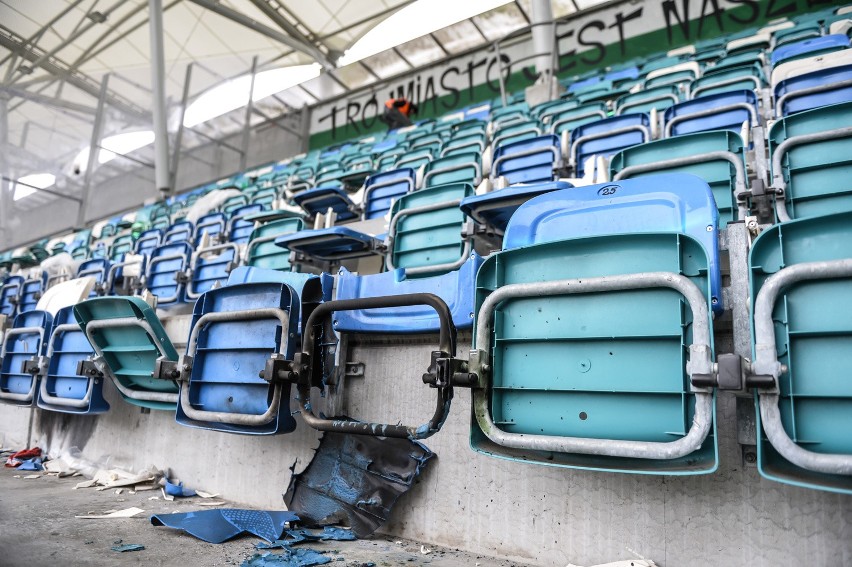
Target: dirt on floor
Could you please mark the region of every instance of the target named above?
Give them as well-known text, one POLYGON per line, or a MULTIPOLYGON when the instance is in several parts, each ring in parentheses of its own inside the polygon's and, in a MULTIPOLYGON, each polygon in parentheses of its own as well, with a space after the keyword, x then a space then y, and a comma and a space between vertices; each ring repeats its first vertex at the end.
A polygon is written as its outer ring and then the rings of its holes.
MULTIPOLYGON (((222 544, 209 544, 180 531, 151 525, 149 517, 154 514, 197 511, 211 508, 197 504, 203 499, 190 498, 165 501, 159 490, 132 492, 126 487, 117 495, 116 489, 72 488, 86 478, 80 476, 63 478, 2 467, 0 471, 0 565, 5 567, 108 566, 136 565, 193 567, 200 566, 240 565, 255 554, 267 552, 279 554, 282 550, 258 550, 255 545, 263 541, 253 536, 241 536, 222 544), (131 518, 115 519, 80 519, 75 517, 131 508, 139 507, 145 512, 131 518), (138 544, 144 546, 144 550, 123 552, 112 551, 112 546, 138 544), (39 474, 39 478, 23 478, 33 474, 39 474)), ((518 563, 409 541, 377 536, 367 540, 314 542, 299 545, 324 553, 332 558, 331 567, 387 567, 396 565, 442 567, 468 566, 495 567, 526 567, 518 563)), ((245 508, 227 503, 221 507, 245 508)))

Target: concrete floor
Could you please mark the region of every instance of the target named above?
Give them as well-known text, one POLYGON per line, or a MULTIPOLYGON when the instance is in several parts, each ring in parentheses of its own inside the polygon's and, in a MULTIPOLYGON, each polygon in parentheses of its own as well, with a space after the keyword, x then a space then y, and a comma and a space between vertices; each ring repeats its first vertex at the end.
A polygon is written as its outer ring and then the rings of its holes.
MULTIPOLYGON (((145 491, 130 494, 127 488, 118 496, 114 489, 101 491, 91 488, 73 490, 75 485, 85 479, 81 477, 58 478, 51 475, 29 480, 22 477, 33 473, 0 467, 0 565, 7 567, 38 567, 54 565, 85 566, 113 566, 146 564, 152 566, 202 566, 239 565, 255 553, 266 551, 279 554, 281 550, 256 550, 255 545, 262 540, 253 536, 242 536, 223 544, 210 544, 178 531, 151 525, 149 518, 151 514, 185 512, 210 508, 197 505, 199 498, 164 501, 158 491, 145 491), (78 519, 74 516, 133 507, 143 508, 146 512, 132 518, 106 520, 78 519), (122 544, 142 544, 145 550, 120 553, 110 549, 120 539, 122 544), (160 496, 159 500, 148 500, 152 496, 160 496)), ((350 542, 328 541, 301 545, 323 552, 336 560, 329 564, 342 567, 362 567, 371 563, 378 567, 402 565, 440 567, 466 566, 499 567, 524 567, 523 564, 432 546, 429 554, 422 554, 421 543, 378 536, 372 539, 350 542)), ((238 507, 227 503, 224 507, 238 507)))

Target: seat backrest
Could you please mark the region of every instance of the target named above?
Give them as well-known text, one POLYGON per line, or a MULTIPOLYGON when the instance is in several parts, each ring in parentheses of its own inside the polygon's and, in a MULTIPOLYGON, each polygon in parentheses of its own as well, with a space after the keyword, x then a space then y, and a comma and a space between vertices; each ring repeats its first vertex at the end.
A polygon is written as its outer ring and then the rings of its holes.
POLYGON ((720 130, 683 135, 649 142, 628 148, 614 155, 610 161, 611 179, 631 179, 640 177, 655 176, 661 173, 686 173, 698 176, 710 185, 719 213, 719 221, 722 226, 737 218, 738 203, 736 199, 737 167, 740 168, 743 184, 747 178, 745 154, 745 147, 740 136, 733 132, 720 130), (670 162, 677 159, 687 159, 694 162, 686 164, 661 166, 660 162, 670 162), (718 156, 710 158, 708 154, 724 152, 729 161, 718 156))
POLYGON ((560 107, 548 116, 548 128, 551 133, 559 135, 564 131, 570 131, 580 125, 602 119, 607 117, 607 107, 605 103, 601 102, 590 103, 563 109, 560 107))
POLYGON ((414 190, 415 184, 415 171, 410 168, 401 168, 372 175, 367 179, 365 186, 363 219, 368 220, 383 217, 391 207, 393 201, 414 190))
POLYGON ((672 136, 712 130, 729 130, 740 133, 743 127, 743 123, 747 122, 750 128, 758 124, 759 116, 757 95, 751 90, 740 90, 703 96, 674 105, 668 108, 664 114, 665 132, 666 136, 672 136))
POLYGON ((807 39, 803 39, 777 47, 771 54, 770 61, 773 66, 783 62, 808 57, 812 57, 822 54, 849 48, 850 44, 850 40, 846 35, 840 34, 811 37, 807 39))
POLYGON ((572 188, 549 193, 533 198, 517 209, 506 229, 503 242, 504 250, 548 242, 583 237, 633 233, 677 233, 687 235, 701 243, 708 257, 712 274, 711 286, 715 305, 721 305, 721 282, 718 245, 718 214, 712 192, 706 182, 694 175, 678 173, 658 175, 603 184, 572 188))
POLYGON ((6 277, 0 290, 0 315, 4 315, 8 318, 14 317, 18 310, 17 302, 25 279, 19 275, 11 275, 6 277))
POLYGON ((19 306, 18 311, 22 313, 28 311, 36 309, 39 298, 46 288, 47 278, 47 273, 44 271, 39 271, 39 273, 28 278, 22 285, 19 296, 19 306))
POLYGON ((186 271, 192 256, 193 249, 187 242, 163 244, 154 250, 148 263, 146 274, 146 288, 154 295, 158 297, 158 305, 169 305, 183 302, 185 298, 185 285, 177 281, 176 276, 186 271))
POLYGON ((174 223, 168 228, 163 237, 162 243, 183 242, 190 242, 194 231, 194 226, 192 222, 185 220, 174 223))
POLYGON ((745 65, 715 70, 709 69, 699 78, 690 83, 690 96, 694 98, 732 91, 737 91, 745 89, 752 90, 763 87, 766 81, 764 72, 759 64, 752 63, 745 65))
POLYGON ((214 212, 203 216, 197 221, 193 235, 192 243, 193 247, 198 246, 206 233, 213 239, 226 231, 227 221, 228 215, 223 212, 214 212))
POLYGON ((280 236, 298 232, 304 228, 301 218, 286 218, 281 220, 269 222, 259 226, 252 232, 246 252, 246 266, 283 271, 290 271, 289 250, 275 245, 275 239, 280 236))
POLYGON ((481 163, 481 153, 472 151, 447 155, 434 160, 426 165, 423 174, 422 186, 425 188, 450 183, 469 183, 477 187, 482 178, 481 163))
POLYGON ((134 239, 132 234, 125 234, 114 239, 110 247, 109 258, 112 262, 121 261, 124 256, 127 252, 131 252, 134 248, 134 239))
POLYGON ((647 114, 641 113, 620 115, 578 126, 571 132, 571 161, 575 169, 575 176, 580 177, 584 176, 584 166, 586 159, 592 156, 603 156, 608 158, 614 154, 628 147, 650 141, 650 119, 647 114))
POLYGON ((666 85, 657 87, 646 89, 636 93, 630 93, 622 96, 617 99, 615 104, 617 114, 635 113, 641 113, 650 112, 652 108, 661 111, 680 101, 678 87, 670 85, 666 85))
POLYGON ((233 243, 242 244, 247 242, 254 228, 254 221, 246 220, 246 217, 264 211, 263 205, 255 203, 243 206, 233 211, 229 220, 228 233, 228 240, 233 243))
POLYGON ((37 377, 23 371, 23 364, 34 357, 45 355, 48 336, 52 323, 52 315, 45 311, 31 310, 17 314, 11 329, 2 339, 2 360, 0 360, 0 392, 5 396, 15 396, 19 399, 4 398, 0 401, 16 405, 28 406, 34 404, 37 393, 37 377))
POLYGON ((464 261, 467 255, 464 241, 461 234, 466 217, 459 207, 461 200, 474 194, 473 186, 465 183, 455 183, 426 188, 403 196, 394 203, 389 231, 391 243, 387 259, 389 268, 405 268, 407 277, 411 268, 419 268, 417 275, 435 275, 458 269, 458 264, 453 268, 446 268, 451 264, 464 261), (433 210, 416 212, 412 209, 437 205, 444 205, 433 210))
POLYGON ((540 181, 551 181, 555 180, 554 167, 561 163, 561 146, 559 138, 554 135, 545 135, 508 144, 499 147, 494 153, 491 176, 494 178, 504 177, 510 185, 518 183, 530 183, 540 181))
POLYGON ((798 112, 829 105, 852 101, 852 69, 852 65, 847 65, 815 70, 811 72, 791 77, 776 84, 774 90, 776 105, 776 115, 787 116, 798 112), (819 92, 812 92, 816 88, 820 88, 819 92))
POLYGON ((783 181, 787 215, 793 219, 828 214, 852 209, 852 168, 849 157, 852 153, 852 137, 848 131, 852 126, 852 101, 797 113, 776 122, 769 131, 768 137, 773 179, 773 185, 777 187, 783 181), (827 134, 827 139, 819 141, 795 141, 798 136, 839 131, 835 134, 827 134), (840 133, 839 129, 847 129, 846 133, 840 133))

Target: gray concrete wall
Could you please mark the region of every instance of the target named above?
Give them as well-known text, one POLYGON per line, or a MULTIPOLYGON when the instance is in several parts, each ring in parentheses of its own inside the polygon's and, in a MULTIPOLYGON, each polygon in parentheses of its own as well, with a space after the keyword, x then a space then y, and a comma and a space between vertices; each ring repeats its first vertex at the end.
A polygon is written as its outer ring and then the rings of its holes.
MULTIPOLYGON (((105 218, 140 208, 144 202, 159 197, 155 188, 153 169, 140 165, 128 171, 120 171, 109 162, 103 165, 92 188, 86 218, 90 224, 105 218)), ((58 199, 41 207, 27 211, 15 211, 7 235, 8 241, 0 241, 0 249, 10 248, 70 230, 76 222, 78 203, 64 199, 58 199)), ((176 186, 179 192, 226 176, 240 170, 240 155, 235 151, 213 143, 209 143, 194 148, 181 156, 176 186)), ((302 151, 302 142, 299 137, 273 124, 263 123, 253 128, 250 136, 247 166, 249 168, 295 155, 302 151)), ((241 147, 243 134, 237 133, 225 138, 224 142, 235 147, 241 147)), ((290 128, 299 131, 300 123, 299 115, 281 120, 290 128)))
MULTIPOLYGON (((744 467, 736 440, 733 396, 718 396, 719 471, 710 475, 679 477, 600 473, 519 463, 486 457, 469 449, 470 393, 457 388, 451 415, 443 429, 424 443, 438 455, 409 494, 399 500, 385 533, 489 555, 498 554, 548 567, 573 563, 585 566, 633 556, 631 550, 666 567, 713 565, 772 567, 780 565, 852 565, 852 497, 788 486, 762 479, 754 466, 744 467)), ((112 387, 108 388, 112 411, 99 417, 68 416, 35 410, 32 443, 56 450, 76 446, 90 459, 138 469, 152 464, 167 468, 190 486, 221 493, 224 498, 269 509, 280 509, 294 462, 300 471, 310 459, 319 435, 300 422, 295 433, 273 437, 238 436, 188 428, 175 424, 173 412, 151 411, 148 415, 120 400, 112 387)), ((349 359, 366 363, 367 377, 348 380, 343 397, 345 412, 362 419, 420 423, 432 412, 434 393, 419 380, 433 345, 389 342, 352 346, 349 359)), ((30 410, 1 406, 0 429, 7 439, 25 439, 30 410)))

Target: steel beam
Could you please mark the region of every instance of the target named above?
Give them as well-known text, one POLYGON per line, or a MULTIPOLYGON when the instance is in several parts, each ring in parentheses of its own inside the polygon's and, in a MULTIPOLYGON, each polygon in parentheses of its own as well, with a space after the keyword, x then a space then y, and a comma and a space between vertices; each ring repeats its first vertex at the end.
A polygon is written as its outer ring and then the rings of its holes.
POLYGON ((149 18, 152 88, 153 128, 155 135, 154 145, 155 155, 155 179, 156 187, 163 197, 168 197, 170 193, 169 180, 170 175, 167 122, 167 110, 165 92, 165 65, 163 35, 163 11, 162 0, 148 0, 149 12, 149 18))
MULTIPOLYGON (((0 173, 4 178, 8 178, 12 177, 9 170, 9 164, 6 157, 8 145, 8 96, 4 93, 0 92, 0 173)), ((10 194, 11 186, 4 181, 0 181, 0 238, 5 245, 9 240, 9 236, 7 232, 10 225, 12 199, 10 194)))
POLYGON ((18 97, 33 102, 56 108, 82 113, 82 114, 93 115, 96 113, 96 108, 54 97, 33 92, 20 88, 12 86, 0 86, 0 91, 4 91, 13 97, 18 97))
POLYGON ((333 63, 314 46, 305 44, 299 40, 271 28, 228 7, 213 0, 190 0, 195 4, 200 6, 271 39, 275 40, 310 56, 326 68, 334 68, 333 63))
POLYGON ((183 139, 185 114, 187 109, 192 73, 193 62, 190 62, 186 67, 179 117, 178 128, 176 134, 173 150, 173 155, 170 174, 170 186, 175 191, 177 187, 177 177, 179 165, 181 148, 183 139))
MULTIPOLYGON (((70 69, 68 65, 56 58, 51 58, 41 64, 41 68, 55 76, 61 78, 84 92, 96 97, 100 98, 100 90, 96 81, 79 71, 70 69)), ((19 54, 22 58, 32 62, 40 58, 40 51, 34 46, 25 46, 25 41, 3 25, 0 25, 0 46, 4 47, 19 54)), ((151 120, 150 113, 121 96, 114 93, 107 93, 106 103, 136 120, 148 122, 151 120)))
POLYGON ((283 17, 279 11, 267 0, 250 0, 250 2, 262 12, 289 36, 302 46, 301 49, 293 45, 290 46, 309 55, 328 69, 332 69, 336 67, 323 52, 298 30, 296 26, 283 17))
POLYGON ((97 112, 94 121, 86 171, 82 196, 78 212, 76 227, 80 230, 85 226, 86 214, 91 191, 92 181, 94 174, 94 170, 98 162, 98 157, 103 125, 105 108, 108 90, 109 74, 105 74, 101 82, 100 93, 97 112))
POLYGON ((249 94, 245 114, 245 119, 242 136, 242 149, 240 163, 240 170, 245 170, 247 163, 247 157, 250 138, 251 122, 251 117, 254 106, 253 97, 258 60, 258 56, 254 55, 252 62, 251 75, 249 94))

